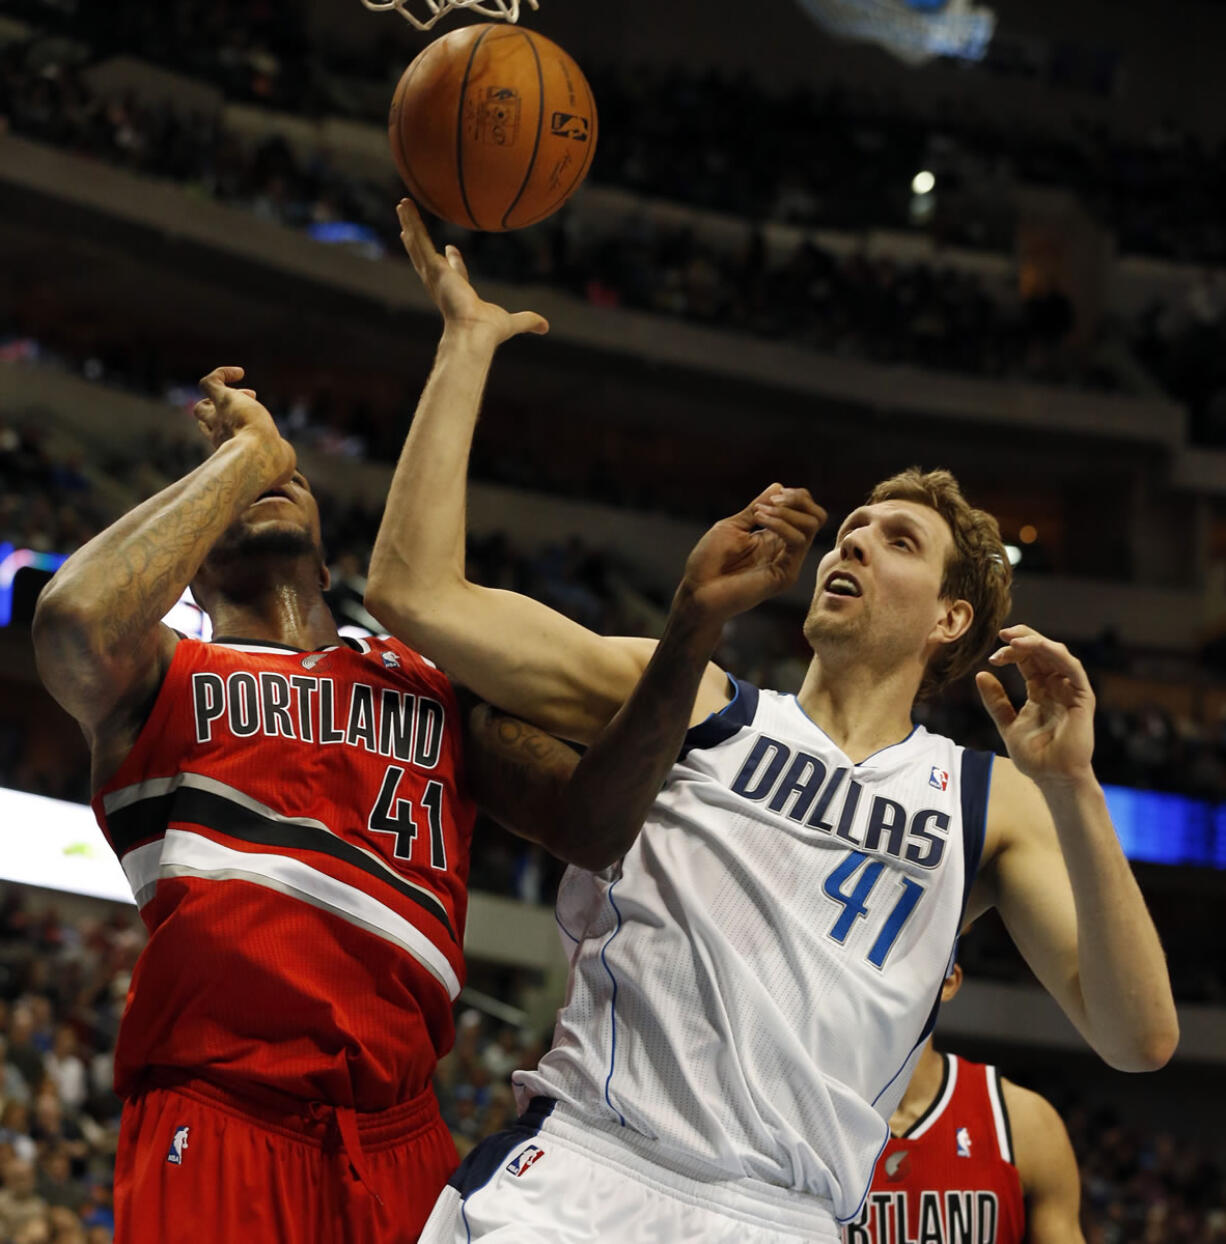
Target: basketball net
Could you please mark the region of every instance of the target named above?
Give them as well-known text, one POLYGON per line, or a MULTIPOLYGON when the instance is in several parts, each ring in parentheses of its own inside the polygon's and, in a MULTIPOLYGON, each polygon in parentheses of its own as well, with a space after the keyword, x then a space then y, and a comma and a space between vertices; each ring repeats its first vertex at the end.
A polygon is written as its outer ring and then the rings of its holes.
MULTIPOLYGON (((362 0, 363 5, 370 11, 395 11, 417 29, 421 31, 429 30, 448 13, 460 9, 469 9, 485 17, 514 23, 518 21, 521 0, 362 0), (427 11, 420 16, 412 10, 415 5, 419 12, 427 11)), ((525 0, 533 10, 539 9, 538 0, 525 0)))

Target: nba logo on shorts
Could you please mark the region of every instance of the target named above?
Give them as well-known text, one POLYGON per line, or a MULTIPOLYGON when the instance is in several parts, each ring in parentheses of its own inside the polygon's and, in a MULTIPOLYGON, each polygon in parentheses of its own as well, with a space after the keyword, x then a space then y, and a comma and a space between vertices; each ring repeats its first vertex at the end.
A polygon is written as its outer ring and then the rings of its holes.
POLYGON ((171 1164, 182 1165, 184 1152, 188 1147, 188 1138, 190 1129, 189 1125, 180 1125, 175 1129, 166 1161, 171 1164))
POLYGON ((957 1156, 967 1158, 971 1157, 971 1139, 969 1131, 966 1127, 958 1128, 956 1135, 957 1156))
POLYGON ((949 780, 949 773, 943 769, 933 765, 930 774, 929 781, 929 785, 934 788, 941 791, 946 791, 949 780))
POLYGON ((523 1175, 531 1165, 544 1156, 544 1151, 537 1146, 530 1144, 520 1151, 507 1166, 506 1170, 514 1176, 519 1177, 523 1175))

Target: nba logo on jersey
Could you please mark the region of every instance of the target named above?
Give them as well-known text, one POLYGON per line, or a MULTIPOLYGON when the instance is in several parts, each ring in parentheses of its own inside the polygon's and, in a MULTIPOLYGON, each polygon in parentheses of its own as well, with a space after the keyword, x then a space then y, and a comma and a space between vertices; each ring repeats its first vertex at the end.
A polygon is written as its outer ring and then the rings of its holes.
POLYGON ((397 654, 390 651, 385 651, 381 654, 383 663, 387 669, 396 669, 400 668, 400 661, 397 654))
POLYGON ((956 1134, 957 1157, 971 1158, 971 1139, 969 1131, 966 1127, 960 1127, 956 1134))
POLYGON ((519 1177, 523 1175, 531 1165, 544 1156, 544 1151, 537 1146, 529 1144, 518 1153, 507 1166, 506 1170, 514 1176, 519 1177))
POLYGON ((929 781, 929 785, 934 788, 941 791, 946 791, 949 783, 949 773, 944 769, 937 766, 933 766, 930 773, 929 781))
POLYGON ((175 1129, 166 1161, 171 1164, 182 1165, 184 1152, 188 1146, 188 1138, 190 1129, 189 1125, 180 1125, 175 1129))

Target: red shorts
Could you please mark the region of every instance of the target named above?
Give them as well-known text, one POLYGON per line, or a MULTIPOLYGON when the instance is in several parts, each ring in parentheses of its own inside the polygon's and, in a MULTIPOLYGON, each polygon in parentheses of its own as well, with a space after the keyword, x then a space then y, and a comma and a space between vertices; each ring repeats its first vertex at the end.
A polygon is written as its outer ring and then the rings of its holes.
POLYGON ((182 1083, 148 1088, 129 1099, 123 1112, 115 1172, 116 1244, 410 1244, 416 1240, 443 1186, 458 1164, 456 1150, 431 1089, 398 1108, 364 1115, 322 1104, 277 1106, 233 1096, 198 1080, 182 1083))

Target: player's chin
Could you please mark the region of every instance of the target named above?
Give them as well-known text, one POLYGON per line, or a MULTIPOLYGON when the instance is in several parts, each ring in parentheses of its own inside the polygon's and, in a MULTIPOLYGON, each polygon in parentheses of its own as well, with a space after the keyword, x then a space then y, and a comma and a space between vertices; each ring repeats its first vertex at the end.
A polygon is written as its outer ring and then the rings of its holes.
POLYGON ((804 625, 804 635, 812 647, 823 640, 845 639, 864 630, 864 619, 860 611, 842 610, 825 605, 819 598, 810 611, 804 625))
POLYGON ((257 518, 248 518, 235 530, 229 543, 231 552, 247 555, 277 555, 294 556, 313 551, 317 548, 314 534, 309 524, 287 518, 257 518))

